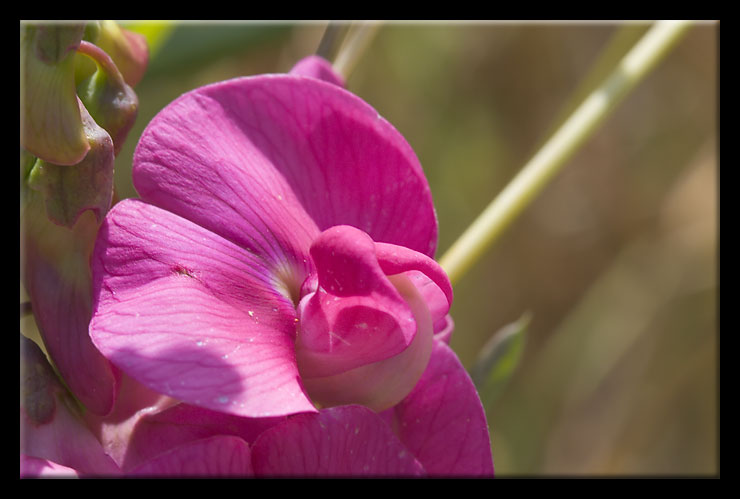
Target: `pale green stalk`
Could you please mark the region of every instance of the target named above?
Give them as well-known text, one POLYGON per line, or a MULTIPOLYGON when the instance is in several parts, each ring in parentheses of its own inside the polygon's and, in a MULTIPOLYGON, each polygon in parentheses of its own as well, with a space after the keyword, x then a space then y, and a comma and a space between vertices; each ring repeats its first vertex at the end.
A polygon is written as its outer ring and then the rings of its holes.
POLYGON ((350 26, 348 23, 331 21, 327 26, 320 42, 319 46, 315 54, 329 61, 333 60, 336 56, 349 30, 350 26))
POLYGON ((380 26, 380 22, 365 22, 363 24, 352 26, 336 58, 333 63, 334 70, 342 76, 346 81, 380 26))
POLYGON ((440 262, 453 284, 472 267, 505 229, 530 203, 580 146, 588 139, 616 105, 670 50, 691 25, 689 21, 658 21, 621 61, 601 86, 591 93, 493 201, 486 208, 441 258, 440 262))

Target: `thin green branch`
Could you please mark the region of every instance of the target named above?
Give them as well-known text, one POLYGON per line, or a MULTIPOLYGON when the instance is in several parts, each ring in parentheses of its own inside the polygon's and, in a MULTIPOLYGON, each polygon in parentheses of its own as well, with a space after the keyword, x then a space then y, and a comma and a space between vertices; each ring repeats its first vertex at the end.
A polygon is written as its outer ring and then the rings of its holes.
POLYGON ((380 26, 380 22, 366 22, 353 26, 350 30, 336 58, 333 63, 334 70, 347 80, 359 60, 380 26))
POLYGON ((566 162, 591 135, 621 100, 670 50, 680 39, 690 25, 689 21, 658 21, 621 61, 601 86, 591 93, 493 201, 487 207, 440 259, 440 264, 447 272, 453 284, 472 267, 515 218, 528 206, 566 162))
POLYGON ((349 23, 330 21, 327 26, 317 49, 316 54, 329 61, 333 60, 337 54, 345 38, 350 27, 349 23))

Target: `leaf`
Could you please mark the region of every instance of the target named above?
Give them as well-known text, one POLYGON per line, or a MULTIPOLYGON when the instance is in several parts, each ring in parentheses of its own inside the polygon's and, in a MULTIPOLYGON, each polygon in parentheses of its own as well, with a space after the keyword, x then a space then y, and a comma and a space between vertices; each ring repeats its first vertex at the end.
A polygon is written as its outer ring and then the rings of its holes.
POLYGON ((516 321, 503 327, 493 335, 483 348, 475 364, 471 370, 471 376, 478 390, 483 405, 487 408, 500 396, 519 363, 524 349, 524 334, 531 320, 531 315, 528 311, 516 321))

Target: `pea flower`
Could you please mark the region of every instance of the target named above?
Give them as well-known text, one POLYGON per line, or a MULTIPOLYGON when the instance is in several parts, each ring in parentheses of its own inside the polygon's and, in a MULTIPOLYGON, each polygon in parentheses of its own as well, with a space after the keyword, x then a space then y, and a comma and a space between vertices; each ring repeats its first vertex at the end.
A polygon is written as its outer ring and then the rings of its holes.
MULTIPOLYGON (((243 474, 493 474, 485 416, 469 377, 445 342, 453 326, 448 314, 453 292, 445 273, 433 259, 437 240, 437 224, 431 193, 418 160, 405 139, 367 103, 340 87, 342 82, 320 58, 300 62, 291 74, 239 78, 202 87, 180 97, 159 113, 143 132, 134 157, 133 180, 141 199, 121 200, 108 214, 99 231, 92 259, 94 307, 89 336, 103 355, 137 382, 199 411, 244 421, 271 421, 255 440, 242 435, 211 435, 228 449, 251 454, 243 474)), ((183 456, 171 455, 173 460, 140 462, 151 474, 166 473, 183 456)), ((188 452, 205 453, 204 438, 192 440, 188 452)), ((151 458, 184 451, 179 447, 149 452, 151 458)), ((135 443, 136 431, 120 441, 127 449, 135 443)), ((132 426, 142 429, 151 413, 132 426)))

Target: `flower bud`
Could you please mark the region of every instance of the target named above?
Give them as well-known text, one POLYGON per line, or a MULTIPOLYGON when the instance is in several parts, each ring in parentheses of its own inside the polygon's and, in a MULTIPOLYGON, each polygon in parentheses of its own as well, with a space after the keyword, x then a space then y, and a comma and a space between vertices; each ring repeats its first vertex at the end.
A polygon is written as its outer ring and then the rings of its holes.
POLYGON ((87 24, 85 39, 99 47, 109 55, 123 76, 126 83, 132 87, 139 83, 145 72, 148 63, 149 53, 145 37, 120 27, 117 23, 111 20, 103 20, 87 24))
POLYGON ((110 57, 96 45, 84 41, 80 43, 79 53, 89 57, 96 63, 97 69, 93 74, 79 84, 77 89, 80 99, 94 120, 109 133, 114 145, 114 154, 118 153, 136 119, 138 108, 138 99, 132 88, 125 82, 121 73, 110 57))
POLYGON ((21 117, 20 146, 35 156, 58 165, 74 165, 84 158, 90 147, 85 134, 77 102, 75 86, 74 59, 73 55, 82 37, 84 25, 37 25, 23 24, 20 31, 21 85, 21 117))
POLYGON ((58 165, 39 159, 31 167, 27 177, 27 183, 30 188, 43 194, 48 218, 58 225, 62 225, 70 228, 74 226, 81 213, 89 209, 94 211, 99 223, 110 206, 112 198, 114 157, 112 140, 107 132, 98 126, 80 102, 79 106, 89 151, 82 161, 74 165, 58 165))

